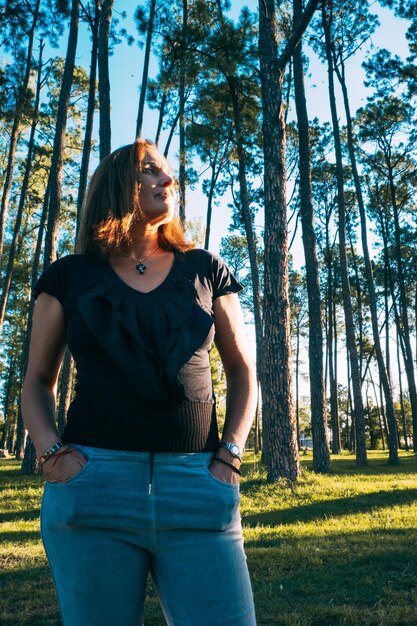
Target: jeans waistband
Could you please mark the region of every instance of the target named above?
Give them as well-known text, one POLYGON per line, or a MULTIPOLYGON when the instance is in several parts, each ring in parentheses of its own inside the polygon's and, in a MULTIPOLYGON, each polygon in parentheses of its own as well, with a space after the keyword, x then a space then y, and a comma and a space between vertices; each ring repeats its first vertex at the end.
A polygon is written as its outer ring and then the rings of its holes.
POLYGON ((103 459, 115 461, 127 461, 148 463, 176 465, 178 464, 205 465, 212 459, 214 452, 176 453, 178 452, 143 452, 135 451, 115 450, 93 447, 70 443, 69 445, 78 450, 89 459, 103 459))

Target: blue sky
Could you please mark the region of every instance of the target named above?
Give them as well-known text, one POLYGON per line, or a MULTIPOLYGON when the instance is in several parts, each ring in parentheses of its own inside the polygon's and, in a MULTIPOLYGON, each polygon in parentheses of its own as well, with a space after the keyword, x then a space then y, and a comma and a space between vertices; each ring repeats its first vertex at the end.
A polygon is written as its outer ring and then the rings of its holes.
MULTIPOLYGON (((125 42, 115 47, 114 52, 110 59, 112 117, 112 148, 132 141, 134 137, 140 84, 144 52, 135 44, 129 47, 125 42)), ((310 60, 309 75, 306 81, 309 118, 317 117, 322 121, 330 119, 330 115, 327 92, 327 73, 325 68, 311 51, 306 50, 310 60)), ((407 23, 394 17, 390 11, 375 5, 374 10, 378 13, 381 24, 372 38, 371 44, 375 47, 385 47, 402 56, 407 56, 407 43, 405 37, 407 23)), ((363 85, 364 73, 361 64, 367 53, 368 48, 357 54, 348 66, 348 81, 350 88, 351 107, 353 112, 366 101, 367 92, 363 85)), ((213 231, 211 247, 217 253, 221 237, 227 234, 227 230, 230 219, 230 212, 227 206, 228 200, 226 195, 219 207, 215 208, 213 216, 213 231)), ((187 203, 187 217, 205 219, 206 199, 199 189, 188 192, 187 203)), ((138 3, 129 0, 115 1, 115 12, 120 14, 126 11, 127 17, 119 23, 133 36, 137 36, 133 19, 134 10, 138 3)), ((89 65, 90 45, 85 29, 80 34, 77 63, 86 67, 89 65)), ((145 115, 143 135, 154 139, 157 120, 156 112, 147 110, 145 115)), ((231 16, 236 19, 242 7, 246 6, 255 11, 258 3, 233 0, 232 5, 231 16)), ((303 265, 302 248, 296 241, 293 252, 297 265, 303 265)), ((174 141, 169 156, 170 165, 176 169, 177 163, 176 149, 178 145, 174 141)), ((155 61, 151 68, 151 77, 156 75, 157 67, 155 61)), ((262 223, 262 216, 258 216, 259 228, 262 223)))
MULTIPOLYGON (((136 44, 129 46, 124 42, 116 46, 110 60, 111 101, 112 105, 112 149, 134 140, 140 86, 144 53, 136 44)), ((408 50, 405 34, 407 27, 407 22, 394 17, 388 9, 383 9, 376 2, 372 10, 379 15, 380 25, 366 48, 354 56, 347 66, 347 75, 352 112, 366 102, 367 92, 363 84, 365 75, 361 65, 372 46, 376 48, 385 47, 406 58, 408 50)), ((310 119, 317 117, 323 122, 330 119, 327 85, 327 70, 310 50, 303 50, 309 57, 309 71, 306 81, 307 105, 310 119)), ((230 221, 230 211, 226 204, 231 200, 226 194, 222 199, 219 206, 214 208, 213 215, 211 250, 215 252, 219 251, 221 237, 227 235, 230 221)), ((205 220, 206 199, 199 188, 193 191, 189 191, 187 197, 187 218, 205 220)), ((126 12, 127 17, 119 22, 126 30, 137 39, 133 16, 137 2, 130 0, 115 0, 115 15, 126 12)), ((77 57, 77 64, 88 68, 90 60, 90 43, 85 24, 80 33, 77 57)), ((157 117, 155 112, 146 110, 144 122, 144 136, 153 139, 155 135, 157 117)), ((303 252, 299 233, 291 250, 295 267, 301 268, 304 264, 303 252)), ((231 16, 236 20, 243 6, 248 6, 252 11, 257 11, 257 3, 232 0, 231 16)), ((177 169, 177 144, 174 140, 168 159, 172 168, 177 169)), ((344 354, 341 354, 340 378, 345 378, 344 354)), ((262 213, 256 219, 258 234, 262 228, 262 213)), ((157 65, 153 60, 150 77, 155 77, 157 73, 157 65)), ((308 394, 308 387, 302 381, 302 394, 308 394)), ((65 55, 66 40, 58 54, 65 55)), ((97 133, 97 119, 94 132, 97 133)))

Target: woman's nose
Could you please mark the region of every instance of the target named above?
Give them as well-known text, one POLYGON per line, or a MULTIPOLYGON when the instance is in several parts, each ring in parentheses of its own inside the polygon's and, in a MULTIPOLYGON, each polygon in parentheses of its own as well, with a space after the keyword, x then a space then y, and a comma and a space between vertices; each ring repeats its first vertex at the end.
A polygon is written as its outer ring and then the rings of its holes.
POLYGON ((162 175, 161 184, 166 187, 171 186, 173 183, 173 177, 167 172, 163 172, 162 175))

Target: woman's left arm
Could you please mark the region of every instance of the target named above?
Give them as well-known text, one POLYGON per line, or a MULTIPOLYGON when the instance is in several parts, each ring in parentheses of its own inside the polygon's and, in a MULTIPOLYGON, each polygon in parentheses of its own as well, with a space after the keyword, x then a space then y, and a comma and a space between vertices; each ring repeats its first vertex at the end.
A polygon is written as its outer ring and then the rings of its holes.
MULTIPOLYGON (((221 442, 236 443, 242 451, 252 424, 257 402, 257 386, 255 369, 251 352, 247 338, 242 309, 237 294, 229 294, 217 298, 213 304, 215 323, 215 340, 225 371, 227 383, 226 416, 221 442)), ((217 478, 226 482, 238 482, 238 474, 225 464, 214 460, 210 469, 217 478)), ((234 462, 233 458, 226 449, 220 448, 217 455, 229 462, 234 462)))

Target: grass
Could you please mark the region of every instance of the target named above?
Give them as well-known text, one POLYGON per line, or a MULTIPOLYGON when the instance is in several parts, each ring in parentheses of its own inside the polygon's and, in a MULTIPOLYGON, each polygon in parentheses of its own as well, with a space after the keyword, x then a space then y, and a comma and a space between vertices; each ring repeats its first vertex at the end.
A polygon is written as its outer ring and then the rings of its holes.
MULTIPOLYGON (((402 452, 400 466, 392 468, 386 464, 386 456, 381 452, 369 452, 369 467, 357 470, 352 455, 344 454, 333 458, 331 475, 316 475, 309 471, 311 456, 303 457, 304 473, 296 487, 291 488, 284 484, 266 485, 264 471, 252 454, 245 456, 241 506, 247 555, 253 583, 259 626, 389 626, 417 624, 417 456, 402 452)), ((1 524, 0 581, 0 625, 5 626, 57 626, 61 624, 49 572, 39 538, 38 514, 42 488, 41 478, 21 476, 18 462, 8 459, 0 461, 0 520, 1 524)), ((153 590, 149 585, 145 617, 145 626, 161 626, 165 624, 153 590)))

